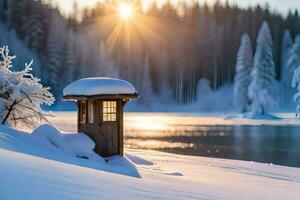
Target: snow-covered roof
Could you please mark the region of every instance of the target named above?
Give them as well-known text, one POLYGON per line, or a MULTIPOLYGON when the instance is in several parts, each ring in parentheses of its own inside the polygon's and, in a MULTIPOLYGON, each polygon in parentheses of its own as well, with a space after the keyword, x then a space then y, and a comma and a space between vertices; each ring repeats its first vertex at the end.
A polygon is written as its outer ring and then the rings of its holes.
POLYGON ((86 78, 75 81, 68 85, 63 91, 63 95, 66 96, 86 96, 107 95, 120 95, 124 94, 128 95, 135 94, 137 93, 134 86, 130 83, 124 80, 114 78, 100 77, 94 77, 92 78, 86 78))

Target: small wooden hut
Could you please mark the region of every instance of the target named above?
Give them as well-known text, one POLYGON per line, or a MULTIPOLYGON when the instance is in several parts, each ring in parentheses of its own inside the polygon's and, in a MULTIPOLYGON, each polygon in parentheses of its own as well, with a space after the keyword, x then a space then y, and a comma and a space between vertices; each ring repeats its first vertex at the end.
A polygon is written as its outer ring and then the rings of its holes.
POLYGON ((86 134, 95 141, 96 145, 95 148, 95 152, 104 157, 115 155, 119 155, 123 156, 123 110, 124 106, 129 100, 138 98, 138 95, 133 85, 126 81, 118 79, 97 77, 95 78, 87 78, 78 80, 70 84, 64 89, 63 94, 64 94, 63 99, 68 100, 73 100, 77 101, 78 109, 78 126, 78 132, 82 132, 86 134))

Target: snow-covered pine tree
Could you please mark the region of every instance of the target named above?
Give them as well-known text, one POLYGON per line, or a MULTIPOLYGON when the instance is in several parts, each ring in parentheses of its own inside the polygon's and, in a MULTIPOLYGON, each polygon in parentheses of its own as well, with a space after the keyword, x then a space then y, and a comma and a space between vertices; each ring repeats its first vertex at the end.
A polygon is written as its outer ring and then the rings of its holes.
POLYGON ((98 58, 97 70, 96 74, 98 74, 100 76, 108 76, 109 72, 107 66, 108 62, 107 64, 106 53, 106 49, 105 40, 103 39, 102 38, 99 42, 98 49, 98 53, 97 60, 98 58))
POLYGON ((296 107, 296 117, 299 117, 300 111, 300 64, 297 69, 294 72, 294 73, 292 81, 292 87, 297 89, 297 91, 295 95, 294 96, 294 101, 295 101, 297 106, 296 107))
MULTIPOLYGON (((284 83, 285 82, 291 80, 292 77, 288 77, 287 72, 288 74, 287 63, 290 56, 291 49, 293 45, 293 40, 291 34, 289 30, 285 30, 282 40, 281 49, 280 66, 281 64, 281 79, 284 83), (289 80, 287 79, 289 78, 289 80)), ((290 82, 288 82, 289 87, 290 86, 290 82)))
POLYGON ((250 100, 248 94, 248 90, 251 80, 251 73, 253 66, 253 52, 252 47, 251 40, 247 33, 241 36, 241 43, 237 56, 236 70, 236 74, 234 80, 234 103, 239 112, 246 112, 249 108, 250 104, 250 100))
MULTIPOLYGON (((17 32, 21 32, 23 29, 23 19, 25 10, 23 9, 24 7, 24 1, 16 0, 10 0, 8 1, 7 2, 7 23, 9 28, 11 29, 15 28, 17 32)), ((23 34, 21 34, 21 39, 23 36, 23 34)))
POLYGON ((41 75, 41 67, 40 62, 36 54, 33 53, 20 39, 16 33, 15 30, 8 30, 6 25, 5 25, 0 22, 0 44, 2 44, 10 47, 10 49, 14 54, 18 55, 18 59, 14 61, 14 66, 15 64, 14 70, 22 70, 18 67, 23 67, 22 65, 26 62, 28 58, 32 58, 35 61, 32 66, 33 68, 33 75, 36 76, 40 77, 41 75))
MULTIPOLYGON (((288 83, 287 81, 286 86, 285 93, 286 93, 285 97, 288 98, 287 103, 288 101, 291 105, 292 96, 295 94, 296 90, 295 91, 296 87, 295 82, 297 75, 296 71, 300 64, 300 35, 297 35, 295 39, 295 41, 289 52, 289 56, 286 65, 286 69, 287 67, 286 73, 288 76, 288 83), (292 88, 290 87, 291 85, 292 83, 292 88)), ((299 99, 295 99, 295 95, 294 97, 294 101, 295 101, 297 105, 299 103, 299 99)), ((298 106, 297 109, 298 111, 298 106)))
POLYGON ((98 70, 97 66, 101 63, 97 63, 99 55, 99 48, 97 47, 98 43, 94 41, 83 33, 81 33, 77 32, 76 39, 76 43, 75 47, 76 51, 76 55, 78 55, 78 64, 77 77, 80 78, 86 78, 90 76, 99 76, 98 70))
POLYGON ((143 77, 141 85, 141 96, 144 98, 141 98, 143 105, 149 108, 153 96, 153 92, 152 81, 150 74, 150 66, 148 53, 145 57, 143 71, 143 77))
POLYGON ((289 30, 286 30, 284 33, 282 40, 281 49, 280 65, 281 67, 281 82, 282 90, 286 92, 286 95, 280 97, 284 106, 288 106, 290 103, 291 98, 294 92, 291 89, 291 84, 293 76, 293 73, 289 70, 288 61, 291 54, 291 50, 293 45, 293 40, 291 34, 289 30))
POLYGON ((62 91, 65 86, 66 88, 66 85, 75 80, 76 63, 75 62, 75 46, 74 42, 75 42, 74 38, 74 34, 72 29, 69 29, 67 38, 65 41, 63 51, 62 65, 60 69, 60 74, 62 75, 61 86, 60 90, 62 91))
POLYGON ((160 55, 160 71, 159 75, 160 81, 160 87, 159 92, 161 100, 166 103, 171 101, 172 99, 173 94, 172 93, 172 89, 170 83, 170 72, 168 71, 169 69, 168 56, 167 52, 165 48, 161 48, 161 51, 159 51, 160 55))
POLYGON ((98 58, 97 67, 98 65, 97 71, 98 71, 97 73, 103 76, 103 75, 108 77, 117 78, 119 77, 119 73, 118 69, 113 60, 110 59, 108 54, 106 46, 105 41, 104 39, 101 39, 99 45, 99 49, 98 56, 95 56, 98 58))
POLYGON ((256 51, 254 59, 254 66, 251 75, 252 79, 249 88, 249 95, 251 102, 251 112, 254 114, 266 114, 266 109, 270 108, 274 105, 274 101, 271 94, 272 86, 274 86, 276 73, 275 72, 275 65, 273 55, 273 46, 271 34, 268 23, 267 22, 263 22, 258 34, 256 51))
POLYGON ((287 62, 287 67, 288 65, 289 72, 291 75, 292 78, 294 73, 294 72, 296 69, 300 64, 300 35, 297 35, 295 39, 295 41, 291 49, 289 58, 287 62))
POLYGON ((0 118, 1 124, 8 124, 12 126, 21 128, 25 127, 28 128, 32 128, 39 124, 42 121, 47 121, 46 117, 47 113, 42 110, 41 107, 42 104, 51 105, 54 101, 53 95, 49 92, 49 88, 44 88, 39 79, 35 77, 31 74, 32 68, 31 69, 32 61, 28 64, 25 64, 25 68, 20 71, 12 71, 12 62, 15 58, 15 56, 10 56, 8 48, 7 46, 0 49, 0 114, 0 118))
POLYGON ((66 33, 64 28, 65 26, 64 22, 58 12, 52 12, 51 20, 49 30, 47 42, 47 54, 45 62, 47 63, 47 69, 43 73, 43 77, 47 78, 45 79, 46 83, 50 85, 55 96, 59 94, 59 90, 58 79, 61 74, 62 60, 64 42, 64 38, 66 33))
POLYGON ((24 4, 28 3, 27 10, 28 14, 27 18, 23 22, 23 31, 25 34, 25 40, 28 46, 29 47, 36 53, 41 53, 45 46, 44 46, 46 38, 46 24, 45 20, 46 15, 45 10, 41 5, 42 5, 40 1, 38 1, 24 0, 24 4))

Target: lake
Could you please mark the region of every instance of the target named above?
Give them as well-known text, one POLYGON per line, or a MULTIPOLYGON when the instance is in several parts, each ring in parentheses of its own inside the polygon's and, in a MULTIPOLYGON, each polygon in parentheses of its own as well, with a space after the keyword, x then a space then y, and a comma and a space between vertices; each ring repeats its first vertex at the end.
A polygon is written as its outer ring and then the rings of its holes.
MULTIPOLYGON (((254 161, 296 167, 300 167, 300 121, 291 118, 286 118, 282 120, 265 120, 225 119, 221 116, 217 115, 210 115, 186 113, 126 113, 124 119, 125 147, 130 148, 148 149, 180 154, 243 160, 254 161)), ((57 117, 51 120, 58 127, 64 131, 76 131, 76 114, 72 112, 57 112, 57 117)))

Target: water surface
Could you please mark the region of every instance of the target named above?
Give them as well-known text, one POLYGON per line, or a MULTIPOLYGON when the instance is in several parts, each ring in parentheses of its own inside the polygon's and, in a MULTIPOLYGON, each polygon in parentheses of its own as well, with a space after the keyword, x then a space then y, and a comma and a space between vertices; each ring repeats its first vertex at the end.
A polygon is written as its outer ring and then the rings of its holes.
MULTIPOLYGON (((126 113, 124 119, 125 147, 129 148, 150 149, 180 154, 244 160, 298 167, 300 167, 300 121, 286 118, 282 120, 263 120, 225 119, 220 115, 216 115, 165 113, 126 113)), ((60 116, 54 123, 55 125, 66 131, 76 131, 76 113, 59 113, 58 116, 64 115, 63 121, 60 116)))

